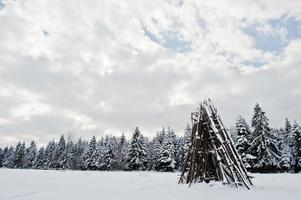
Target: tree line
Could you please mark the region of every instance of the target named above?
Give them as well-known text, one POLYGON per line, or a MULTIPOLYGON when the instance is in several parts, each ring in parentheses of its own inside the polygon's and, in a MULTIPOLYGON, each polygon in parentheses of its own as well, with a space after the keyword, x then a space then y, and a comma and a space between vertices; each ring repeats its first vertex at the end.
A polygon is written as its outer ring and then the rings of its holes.
MULTIPOLYGON (((44 147, 38 148, 36 142, 33 140, 27 148, 24 142, 20 142, 14 147, 10 147, 0 148, 0 167, 13 168, 38 169, 61 169, 84 170, 144 170, 167 171, 171 172, 181 170, 184 159, 190 145, 191 128, 188 123, 182 136, 177 136, 171 128, 163 129, 157 132, 155 137, 151 139, 144 137, 138 127, 135 129, 131 139, 127 140, 125 136, 121 135, 120 137, 107 135, 97 140, 94 135, 89 141, 78 139, 75 143, 70 134, 62 135, 58 141, 52 140, 44 147)), ((239 154, 248 171, 253 172, 267 173, 280 172, 299 172, 301 169, 301 126, 296 122, 291 123, 288 119, 285 120, 284 127, 278 129, 270 127, 268 118, 260 106, 256 103, 250 126, 244 118, 240 116, 238 117, 234 127, 230 129, 231 136, 239 154)))
POLYGON ((271 128, 269 124, 269 120, 266 114, 257 103, 254 108, 254 111, 251 122, 251 128, 243 117, 239 116, 235 124, 235 128, 230 132, 240 156, 248 171, 264 173, 283 172, 299 172, 301 169, 301 126, 295 121, 293 123, 286 118, 283 128, 271 128))
POLYGON ((123 134, 119 137, 106 135, 98 140, 93 136, 89 142, 81 139, 75 142, 68 136, 62 135, 57 143, 55 140, 50 140, 46 147, 37 148, 37 143, 33 140, 27 148, 24 142, 20 142, 14 147, 6 147, 3 149, 0 148, 0 167, 13 168, 40 169, 61 169, 84 170, 145 170, 168 171, 173 171, 180 170, 183 160, 188 148, 190 139, 190 127, 188 124, 184 136, 178 137, 171 128, 159 130, 155 137, 151 140, 143 136, 138 127, 135 130, 129 142, 123 134))

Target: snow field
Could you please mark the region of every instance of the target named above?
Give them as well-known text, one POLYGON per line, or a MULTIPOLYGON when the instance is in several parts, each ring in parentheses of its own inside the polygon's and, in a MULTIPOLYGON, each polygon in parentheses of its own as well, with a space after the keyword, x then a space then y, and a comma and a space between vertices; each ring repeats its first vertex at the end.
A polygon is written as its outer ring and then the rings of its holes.
POLYGON ((0 169, 0 200, 7 200, 11 199, 24 200, 88 200, 92 199, 107 200, 195 200, 216 200, 220 199, 225 200, 279 200, 301 200, 301 174, 254 174, 255 178, 253 181, 255 185, 251 191, 244 188, 237 189, 217 183, 208 184, 202 183, 195 184, 190 187, 187 185, 177 184, 179 173, 138 172, 118 172, 114 171, 110 172, 96 171, 66 171, 44 170, 30 170, 0 169))

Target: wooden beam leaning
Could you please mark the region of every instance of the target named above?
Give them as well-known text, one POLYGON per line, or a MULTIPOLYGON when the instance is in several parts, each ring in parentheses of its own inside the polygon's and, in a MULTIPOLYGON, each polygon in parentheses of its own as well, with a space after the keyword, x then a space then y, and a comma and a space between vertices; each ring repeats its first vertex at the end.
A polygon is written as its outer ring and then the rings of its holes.
POLYGON ((183 169, 178 183, 186 183, 190 185, 196 182, 204 182, 208 183, 211 181, 220 181, 224 184, 228 184, 236 187, 243 186, 250 190, 252 183, 243 163, 242 162, 240 157, 235 148, 233 143, 218 114, 216 109, 210 99, 201 103, 198 107, 196 112, 192 113, 191 117, 192 121, 191 145, 190 146, 184 162, 183 169))

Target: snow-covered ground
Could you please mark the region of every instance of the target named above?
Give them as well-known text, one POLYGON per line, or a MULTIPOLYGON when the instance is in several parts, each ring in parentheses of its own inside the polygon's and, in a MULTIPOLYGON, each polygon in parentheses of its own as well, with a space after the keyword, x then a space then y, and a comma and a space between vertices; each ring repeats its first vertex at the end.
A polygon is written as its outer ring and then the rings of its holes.
POLYGON ((177 185, 178 173, 135 172, 111 172, 89 171, 58 171, 26 170, 0 169, 0 200, 16 199, 21 200, 88 200, 92 199, 107 200, 162 200, 192 200, 196 199, 211 200, 220 199, 225 200, 229 199, 234 200, 238 199, 243 200, 270 200, 282 200, 301 199, 301 174, 268 174, 270 175, 255 174, 256 178, 253 181, 255 185, 250 191, 242 188, 238 189, 233 188, 219 184, 210 185, 203 183, 192 185, 190 188, 186 185, 177 185))

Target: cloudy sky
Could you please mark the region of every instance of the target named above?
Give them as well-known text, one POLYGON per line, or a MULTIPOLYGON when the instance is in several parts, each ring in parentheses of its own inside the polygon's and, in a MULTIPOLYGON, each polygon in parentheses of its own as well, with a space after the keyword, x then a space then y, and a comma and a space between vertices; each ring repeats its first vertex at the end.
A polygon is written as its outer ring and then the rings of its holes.
POLYGON ((286 116, 293 120, 301 121, 301 0, 222 0, 126 0, 0 0, 0 146, 14 144, 19 140, 28 141, 34 139, 42 144, 70 129, 78 136, 88 138, 92 135, 114 134, 118 135, 123 132, 129 136, 134 127, 139 125, 143 133, 150 136, 163 126, 171 126, 180 134, 189 120, 190 112, 194 110, 196 103, 209 97, 213 100, 228 128, 240 113, 250 120, 255 102, 260 103, 275 127, 281 126, 286 116))

